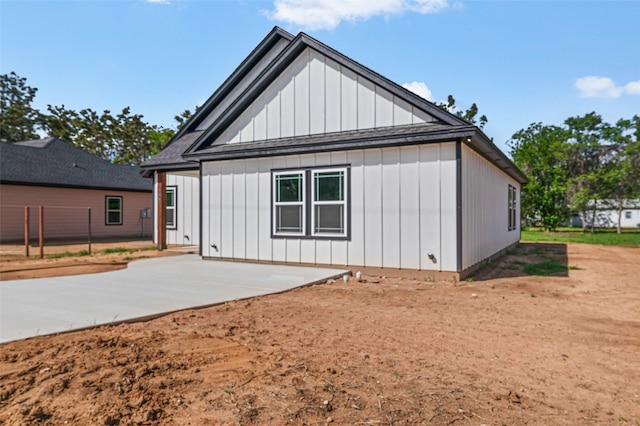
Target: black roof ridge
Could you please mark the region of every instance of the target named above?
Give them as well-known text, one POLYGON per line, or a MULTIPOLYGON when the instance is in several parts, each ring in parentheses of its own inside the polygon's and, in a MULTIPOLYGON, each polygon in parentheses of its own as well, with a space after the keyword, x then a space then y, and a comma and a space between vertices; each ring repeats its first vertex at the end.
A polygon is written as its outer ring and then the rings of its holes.
POLYGON ((210 113, 241 80, 245 76, 251 71, 255 65, 280 39, 284 39, 290 42, 294 39, 293 35, 279 27, 275 26, 264 38, 234 70, 216 90, 212 94, 185 124, 163 148, 163 149, 186 133, 192 132, 197 125, 210 114, 210 113))

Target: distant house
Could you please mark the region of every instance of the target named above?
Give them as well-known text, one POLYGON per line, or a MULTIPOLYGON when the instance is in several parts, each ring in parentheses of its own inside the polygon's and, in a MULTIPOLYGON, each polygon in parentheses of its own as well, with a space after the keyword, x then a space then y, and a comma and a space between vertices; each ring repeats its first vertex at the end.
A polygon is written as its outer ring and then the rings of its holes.
POLYGON ((416 269, 459 273, 462 277, 480 263, 517 243, 520 237, 520 186, 528 180, 479 128, 446 111, 305 34, 294 35, 275 27, 194 115, 161 152, 142 165, 148 175, 154 177, 155 202, 159 200, 154 239, 160 244, 198 244, 203 258, 236 259, 255 261, 416 269))
POLYGON ((151 216, 152 201, 152 180, 141 176, 139 167, 110 163, 86 152, 60 139, 51 138, 39 140, 13 143, 0 143, 0 242, 19 241, 24 240, 24 206, 30 206, 30 234, 33 239, 38 235, 38 221, 37 206, 45 206, 45 238, 64 239, 84 238, 88 233, 88 209, 91 208, 92 237, 99 238, 113 237, 138 238, 143 236, 143 225, 145 237, 150 237, 152 231, 151 220, 143 219, 142 215, 151 216))
MULTIPOLYGON (((586 216, 587 228, 592 226, 602 228, 614 228, 618 226, 618 219, 620 219, 620 228, 640 228, 640 199, 630 199, 622 201, 622 209, 619 216, 619 212, 615 207, 615 202, 608 200, 598 200, 593 210, 593 202, 586 212, 586 216)), ((578 227, 582 227, 583 223, 582 219, 578 214, 574 214, 571 218, 571 226, 578 227)))

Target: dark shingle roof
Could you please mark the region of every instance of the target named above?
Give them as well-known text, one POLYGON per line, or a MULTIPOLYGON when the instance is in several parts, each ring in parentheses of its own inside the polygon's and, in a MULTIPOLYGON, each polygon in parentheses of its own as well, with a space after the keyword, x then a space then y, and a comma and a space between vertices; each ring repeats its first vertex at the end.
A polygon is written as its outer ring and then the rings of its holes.
POLYGON ((373 148, 445 142, 449 142, 460 139, 470 146, 487 159, 495 164, 520 183, 524 183, 528 181, 526 177, 476 126, 470 124, 454 125, 439 123, 424 123, 419 124, 351 131, 251 142, 214 145, 193 154, 185 154, 187 158, 195 156, 204 161, 224 160, 322 152, 373 148))
POLYGON ((16 184, 81 188, 104 189, 151 192, 152 188, 152 180, 140 176, 141 169, 137 167, 110 163, 64 141, 56 138, 49 138, 40 140, 12 143, 0 143, 0 182, 7 184, 16 184))
POLYGON ((144 163, 145 168, 151 166, 168 165, 166 164, 188 166, 194 168, 198 167, 198 163, 191 163, 181 157, 184 152, 194 143, 197 138, 201 135, 202 131, 196 131, 194 132, 186 133, 177 139, 173 140, 170 144, 166 145, 163 150, 144 163))

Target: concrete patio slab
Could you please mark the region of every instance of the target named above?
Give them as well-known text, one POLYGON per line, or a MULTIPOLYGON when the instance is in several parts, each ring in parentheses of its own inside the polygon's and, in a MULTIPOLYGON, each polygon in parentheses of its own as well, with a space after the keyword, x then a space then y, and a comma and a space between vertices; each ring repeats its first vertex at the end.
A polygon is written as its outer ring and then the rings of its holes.
POLYGON ((201 260, 198 255, 184 255, 143 260, 130 263, 128 268, 113 272, 85 275, 0 282, 0 343, 14 340, 159 315, 184 309, 207 306, 233 300, 280 292, 312 283, 321 282, 348 272, 338 269, 201 260))

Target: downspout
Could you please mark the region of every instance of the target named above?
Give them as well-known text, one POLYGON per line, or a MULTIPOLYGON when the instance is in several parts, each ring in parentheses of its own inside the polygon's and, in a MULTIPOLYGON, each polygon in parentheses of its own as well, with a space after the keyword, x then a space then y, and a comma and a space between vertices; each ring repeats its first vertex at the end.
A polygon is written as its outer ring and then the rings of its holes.
POLYGON ((157 233, 157 249, 161 251, 167 248, 166 241, 166 172, 156 172, 157 176, 157 192, 156 196, 158 209, 157 214, 157 221, 156 225, 157 233))

